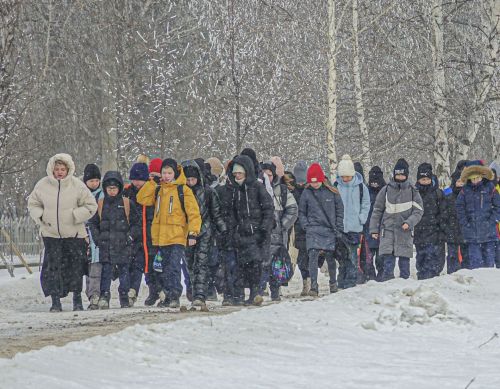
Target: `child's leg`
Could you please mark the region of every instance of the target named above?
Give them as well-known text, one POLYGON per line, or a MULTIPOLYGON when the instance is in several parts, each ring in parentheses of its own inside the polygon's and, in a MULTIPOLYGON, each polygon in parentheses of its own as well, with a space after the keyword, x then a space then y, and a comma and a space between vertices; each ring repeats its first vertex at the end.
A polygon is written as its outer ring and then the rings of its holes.
POLYGON ((400 272, 400 278, 407 279, 410 277, 410 258, 406 257, 399 257, 398 260, 398 264, 400 272))
POLYGON ((162 254, 165 254, 163 261, 163 274, 165 274, 165 280, 167 296, 171 301, 175 301, 179 299, 182 293, 181 274, 181 264, 184 260, 185 256, 185 247, 181 245, 170 245, 162 248, 162 254))
POLYGON ((236 275, 233 294, 233 300, 237 303, 243 303, 245 296, 245 292, 246 272, 245 265, 236 259, 237 263, 236 264, 237 269, 236 270, 236 275))
POLYGON ((144 252, 141 250, 134 258, 131 264, 129 269, 130 273, 130 289, 136 290, 136 297, 139 293, 142 281, 142 276, 144 272, 145 262, 144 252))
POLYGON ((207 298, 207 291, 209 278, 208 253, 211 239, 209 235, 206 234, 198 240, 194 250, 193 278, 191 280, 193 287, 193 298, 205 301, 207 298))
POLYGON ((120 296, 127 296, 128 298, 128 293, 130 289, 130 272, 129 270, 130 264, 118 264, 117 267, 118 271, 119 283, 118 291, 120 296))
POLYGON ((500 268, 500 241, 497 241, 496 244, 496 267, 499 268, 500 268))
POLYGON ((110 293, 110 289, 113 273, 113 267, 111 263, 103 263, 102 265, 102 269, 100 287, 100 294, 102 295, 105 293, 110 293))
POLYGON ((328 267, 329 277, 329 285, 331 286, 336 285, 337 281, 337 271, 336 266, 337 268, 336 260, 334 256, 334 252, 332 251, 326 251, 325 254, 325 259, 327 263, 328 267))
POLYGON ((378 248, 373 248, 375 249, 371 249, 372 255, 374 259, 376 270, 376 280, 380 282, 381 281, 383 280, 383 276, 384 264, 383 256, 379 255, 378 248))
POLYGON ((233 249, 229 251, 221 251, 222 259, 224 262, 224 274, 225 280, 224 284, 225 288, 224 293, 224 298, 230 299, 238 296, 235 291, 237 287, 237 270, 236 253, 233 249))
POLYGON ((447 274, 451 274, 457 271, 459 268, 458 251, 459 245, 450 243, 448 243, 447 246, 448 250, 447 259, 447 274))
POLYGON ((86 279, 86 294, 89 300, 94 296, 100 296, 101 290, 101 283, 102 263, 90 263, 89 266, 89 274, 86 279))
MULTIPOLYGON (((394 255, 386 254, 384 255, 383 255, 381 259, 383 260, 384 267, 383 272, 382 281, 386 281, 392 279, 394 279, 395 257, 394 255)), ((401 270, 401 266, 400 264, 400 268, 401 270)))
POLYGON ((311 249, 308 251, 309 261, 309 273, 311 280, 311 291, 319 292, 318 291, 318 266, 319 250, 315 249, 311 249))
POLYGON ((426 245, 416 245, 416 261, 417 279, 420 280, 425 279, 426 275, 425 268, 426 257, 427 257, 426 245))
POLYGON ((482 244, 481 246, 482 250, 483 262, 483 267, 494 267, 495 265, 496 253, 496 242, 491 241, 493 242, 487 242, 482 244))
POLYGON ((476 269, 481 267, 483 262, 481 249, 480 244, 474 243, 468 243, 469 263, 469 269, 476 269))
POLYGON ((348 252, 348 256, 344 259, 345 265, 344 263, 345 269, 345 277, 344 288, 350 288, 356 286, 357 281, 358 267, 358 254, 357 252, 358 248, 358 244, 349 244, 347 246, 348 252))
POLYGON ((307 252, 307 250, 303 249, 299 249, 298 252, 297 264, 298 266, 303 280, 305 280, 310 277, 309 276, 309 260, 307 252))

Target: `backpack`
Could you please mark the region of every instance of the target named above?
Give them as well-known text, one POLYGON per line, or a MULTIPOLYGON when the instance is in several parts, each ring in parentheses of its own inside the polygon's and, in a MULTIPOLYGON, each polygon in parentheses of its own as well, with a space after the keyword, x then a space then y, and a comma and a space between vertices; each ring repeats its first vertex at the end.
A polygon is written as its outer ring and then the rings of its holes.
POLYGON ((294 273, 291 258, 285 246, 281 245, 279 251, 273 256, 271 265, 273 278, 277 280, 280 284, 284 284, 290 281, 293 277, 294 273))
MULTIPOLYGON (((122 197, 124 206, 125 213, 127 220, 127 221, 130 225, 130 199, 126 197, 122 197)), ((102 220, 102 214, 104 202, 104 199, 99 199, 98 202, 98 211, 99 219, 102 220)))
MULTIPOLYGON (((186 221, 188 218, 188 216, 185 209, 184 192, 184 185, 177 185, 178 196, 179 198, 182 210, 186 216, 186 221)), ((155 193, 155 197, 157 200, 161 187, 159 184, 156 188, 155 193)))

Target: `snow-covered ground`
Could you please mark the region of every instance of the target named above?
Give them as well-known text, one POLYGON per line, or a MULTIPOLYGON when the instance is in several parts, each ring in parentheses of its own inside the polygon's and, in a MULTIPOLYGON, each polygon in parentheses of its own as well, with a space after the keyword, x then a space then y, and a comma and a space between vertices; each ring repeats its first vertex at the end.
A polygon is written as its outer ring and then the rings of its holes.
POLYGON ((198 316, 164 324, 136 325, 114 334, 96 337, 59 347, 49 346, 37 351, 17 354, 13 359, 0 359, 0 388, 152 388, 156 387, 213 388, 316 388, 466 388, 500 388, 500 321, 500 271, 495 269, 479 269, 423 281, 397 279, 383 284, 373 282, 313 301, 289 300, 257 309, 247 309, 221 316, 198 316))

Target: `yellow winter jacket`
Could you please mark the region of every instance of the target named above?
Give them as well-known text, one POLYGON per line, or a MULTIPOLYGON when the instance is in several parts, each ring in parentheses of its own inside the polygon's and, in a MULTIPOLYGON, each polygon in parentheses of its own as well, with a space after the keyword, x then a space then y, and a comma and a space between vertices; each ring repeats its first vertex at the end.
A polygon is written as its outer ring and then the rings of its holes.
POLYGON ((186 184, 186 178, 181 167, 179 166, 180 175, 176 180, 171 183, 162 183, 157 198, 155 198, 157 185, 155 181, 151 180, 146 183, 137 194, 137 200, 141 205, 148 206, 155 206, 155 212, 151 230, 152 241, 153 245, 160 246, 166 246, 178 244, 185 246, 187 242, 188 235, 197 236, 200 232, 202 222, 197 201, 192 191, 186 184), (177 186, 184 185, 183 191, 184 196, 185 214, 182 208, 180 201, 177 186))

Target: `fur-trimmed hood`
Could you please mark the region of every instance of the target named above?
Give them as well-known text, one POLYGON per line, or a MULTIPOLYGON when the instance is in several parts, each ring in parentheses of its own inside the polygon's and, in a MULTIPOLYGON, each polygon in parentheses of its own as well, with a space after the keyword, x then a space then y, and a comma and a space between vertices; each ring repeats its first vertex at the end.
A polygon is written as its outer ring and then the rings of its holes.
POLYGON ((494 179, 494 175, 493 171, 489 168, 485 166, 478 165, 475 165, 471 166, 465 167, 461 174, 460 180, 465 183, 470 179, 470 177, 475 175, 479 175, 486 179, 490 181, 494 179))
POLYGON ((55 180, 53 173, 56 161, 61 161, 65 163, 69 169, 68 174, 62 181, 68 180, 74 175, 75 171, 75 166, 74 162, 69 154, 63 153, 59 153, 50 158, 47 164, 46 172, 48 177, 55 180))

